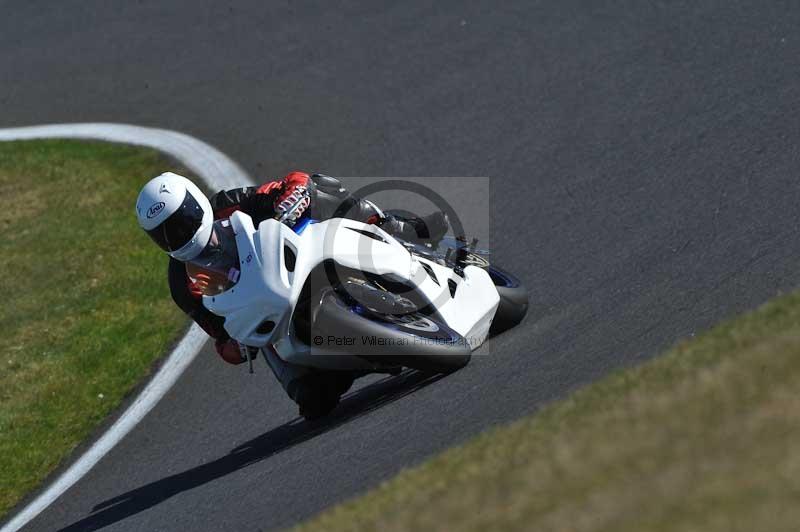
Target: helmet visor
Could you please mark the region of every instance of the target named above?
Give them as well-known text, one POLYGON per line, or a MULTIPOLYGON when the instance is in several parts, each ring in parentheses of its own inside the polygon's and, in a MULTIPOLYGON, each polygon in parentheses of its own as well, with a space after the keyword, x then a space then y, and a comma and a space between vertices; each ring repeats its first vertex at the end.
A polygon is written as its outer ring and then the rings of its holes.
POLYGON ((188 190, 180 207, 160 225, 146 232, 160 248, 168 252, 174 252, 186 245, 194 236, 202 225, 204 212, 200 205, 188 190))

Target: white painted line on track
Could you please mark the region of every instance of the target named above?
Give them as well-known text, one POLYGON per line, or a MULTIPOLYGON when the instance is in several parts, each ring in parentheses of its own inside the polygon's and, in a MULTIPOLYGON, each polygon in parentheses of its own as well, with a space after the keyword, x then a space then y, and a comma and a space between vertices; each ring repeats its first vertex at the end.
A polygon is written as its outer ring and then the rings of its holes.
MULTIPOLYGON (((64 138, 111 141, 154 148, 174 158, 200 178, 213 191, 252 184, 252 180, 244 170, 224 154, 208 144, 186 134, 168 130, 110 123, 86 123, 82 124, 60 124, 4 129, 0 129, 0 141, 64 138)), ((43 511, 90 470, 120 441, 128 434, 161 399, 195 358, 208 338, 206 334, 196 325, 192 326, 136 399, 111 427, 79 458, 51 484, 1 528, 0 532, 16 532, 43 511)), ((153 176, 142 176, 142 183, 153 176)), ((132 204, 131 213, 135 210, 132 204)))

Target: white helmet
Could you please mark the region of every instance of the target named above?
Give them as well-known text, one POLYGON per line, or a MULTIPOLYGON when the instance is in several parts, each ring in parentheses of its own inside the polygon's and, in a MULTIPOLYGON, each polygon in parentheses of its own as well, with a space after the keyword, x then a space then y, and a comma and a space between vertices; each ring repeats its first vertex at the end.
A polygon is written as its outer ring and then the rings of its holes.
POLYGON ((137 200, 136 207, 139 224, 156 243, 172 257, 181 261, 193 260, 206 246, 211 236, 213 220, 213 212, 210 202, 200 189, 187 178, 170 172, 166 172, 150 180, 143 188, 137 200))

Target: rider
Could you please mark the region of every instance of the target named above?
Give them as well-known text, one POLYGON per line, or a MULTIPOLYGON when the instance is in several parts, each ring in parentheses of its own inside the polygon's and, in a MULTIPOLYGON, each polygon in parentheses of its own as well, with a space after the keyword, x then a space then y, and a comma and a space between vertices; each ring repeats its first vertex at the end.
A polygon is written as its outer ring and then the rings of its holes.
MULTIPOLYGON (((337 179, 328 176, 294 171, 279 180, 260 185, 217 192, 209 200, 195 184, 185 177, 169 172, 159 175, 148 182, 140 193, 136 206, 139 224, 156 243, 170 255, 168 278, 172 296, 178 306, 215 340, 216 352, 229 364, 239 364, 246 361, 237 342, 230 337, 224 328, 224 318, 213 314, 203 306, 201 297, 209 277, 193 272, 190 278, 186 267, 205 249, 212 237, 213 220, 226 218, 238 210, 252 217, 255 226, 265 219, 283 217, 291 225, 306 213, 313 219, 321 220, 337 217, 345 217, 379 225, 383 230, 407 240, 439 240, 447 230, 448 221, 444 213, 438 212, 419 218, 401 218, 385 214, 371 202, 350 195, 337 179)), ((302 411, 321 407, 304 403, 303 396, 319 398, 313 389, 290 394, 300 405, 302 411)), ((351 378, 345 385, 338 386, 335 401, 353 383, 351 378)), ((325 393, 328 404, 334 399, 325 393)), ((318 379, 313 386, 321 386, 318 379)))

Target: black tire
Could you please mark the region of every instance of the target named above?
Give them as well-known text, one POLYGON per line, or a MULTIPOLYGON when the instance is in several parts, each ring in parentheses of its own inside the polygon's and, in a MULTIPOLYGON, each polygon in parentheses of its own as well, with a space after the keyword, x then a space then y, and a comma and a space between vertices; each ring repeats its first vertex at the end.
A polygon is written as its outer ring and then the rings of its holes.
POLYGON ((326 339, 330 336, 354 338, 356 342, 346 347, 348 352, 384 366, 402 366, 433 373, 449 373, 464 367, 471 359, 471 349, 463 337, 445 325, 430 317, 416 313, 403 316, 379 316, 352 308, 331 290, 324 295, 314 314, 311 336, 326 339), (363 339, 383 339, 383 345, 376 345, 363 339), (420 329, 420 322, 426 326, 420 329))
POLYGON ((492 265, 487 268, 500 297, 500 301, 489 332, 491 336, 499 334, 519 324, 526 315, 528 308, 528 295, 527 291, 518 279, 512 275, 492 265))
POLYGON ((323 371, 318 371, 304 376, 290 383, 287 393, 299 405, 299 415, 310 421, 324 417, 334 410, 339 403, 340 398, 352 385, 355 375, 347 372, 323 371))

